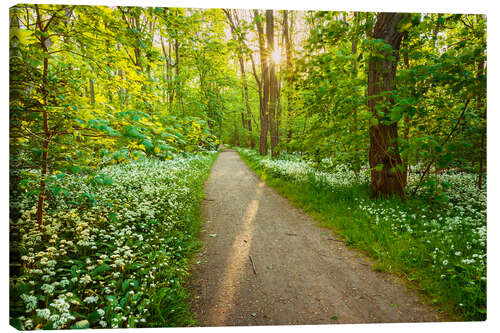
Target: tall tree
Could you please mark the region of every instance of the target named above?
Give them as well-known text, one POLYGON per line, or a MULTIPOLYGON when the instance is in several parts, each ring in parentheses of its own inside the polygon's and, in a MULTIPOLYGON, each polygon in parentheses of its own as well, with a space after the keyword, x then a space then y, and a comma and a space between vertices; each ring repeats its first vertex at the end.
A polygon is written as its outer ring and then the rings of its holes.
POLYGON ((368 105, 373 116, 373 120, 370 130, 369 162, 371 170, 371 188, 373 196, 385 196, 398 195, 405 198, 405 188, 407 180, 406 170, 403 166, 398 146, 398 123, 390 120, 391 107, 394 103, 392 93, 395 89, 395 79, 401 42, 404 35, 400 28, 400 22, 405 18, 406 14, 400 13, 379 13, 371 36, 374 40, 374 51, 371 55, 368 66, 368 105))
POLYGON ((246 78, 245 61, 244 57, 245 53, 248 48, 245 44, 245 35, 243 32, 243 27, 241 26, 238 14, 236 10, 231 10, 223 9, 229 24, 233 38, 233 39, 237 44, 237 54, 240 67, 241 74, 242 88, 242 96, 246 111, 246 117, 244 112, 242 115, 243 127, 248 130, 249 142, 252 149, 255 145, 252 130, 252 117, 248 94, 248 86, 246 78))
POLYGON ((258 35, 259 49, 260 55, 261 69, 261 73, 262 95, 260 106, 260 121, 261 125, 260 138, 259 153, 263 155, 267 154, 268 148, 267 140, 268 126, 268 114, 269 88, 269 84, 268 55, 265 44, 263 23, 262 18, 258 10, 254 10, 254 17, 258 35))
MULTIPOLYGON (((269 61, 268 64, 269 68, 268 89, 269 93, 268 116, 270 134, 271 154, 273 157, 278 155, 277 146, 279 140, 278 135, 278 119, 277 115, 278 93, 278 83, 276 73, 276 66, 275 61, 272 56, 268 56, 269 61)), ((274 21, 273 10, 266 10, 266 27, 267 49, 268 55, 273 55, 275 51, 274 34, 274 21)))
POLYGON ((292 83, 292 54, 291 35, 291 31, 289 21, 293 22, 292 19, 293 16, 289 18, 289 11, 284 9, 283 14, 283 32, 285 44, 286 64, 286 89, 287 111, 287 124, 288 128, 287 139, 288 143, 292 137, 292 133, 291 122, 290 124, 292 110, 291 109, 291 96, 290 92, 292 83))

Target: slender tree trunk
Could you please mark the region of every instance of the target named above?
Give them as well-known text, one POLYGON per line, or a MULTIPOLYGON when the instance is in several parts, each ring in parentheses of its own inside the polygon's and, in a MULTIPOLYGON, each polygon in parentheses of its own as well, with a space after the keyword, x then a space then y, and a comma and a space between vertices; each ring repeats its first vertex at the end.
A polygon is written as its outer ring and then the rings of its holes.
POLYGON ((169 95, 168 99, 169 103, 169 110, 172 110, 172 104, 174 100, 175 92, 174 87, 173 89, 172 70, 172 66, 171 61, 172 57, 171 52, 172 54, 172 45, 170 40, 168 44, 169 48, 168 57, 169 61, 168 72, 168 89, 169 95))
POLYGON ((166 90, 167 99, 169 104, 169 111, 172 100, 172 95, 173 95, 171 91, 171 74, 170 76, 171 68, 170 60, 171 52, 171 45, 169 41, 169 49, 167 54, 167 52, 163 37, 161 36, 160 35, 160 40, 162 48, 163 55, 165 59, 166 73, 166 85, 167 85, 166 89, 164 89, 164 97, 165 95, 165 90, 166 90))
MULTIPOLYGON (((263 99, 262 89, 262 85, 260 80, 259 79, 255 66, 255 64, 252 53, 249 54, 252 66, 252 71, 257 84, 258 89, 259 103, 259 114, 261 117, 262 113, 263 99)), ((255 121, 255 125, 257 126, 257 124, 255 121)))
MULTIPOLYGON (((276 69, 276 65, 271 57, 269 55, 269 104, 268 109, 270 133, 271 153, 272 157, 278 156, 277 146, 278 142, 277 115, 276 115, 278 91, 277 82, 276 69)), ((266 10, 266 28, 267 44, 268 54, 271 55, 274 51, 274 19, 272 10, 266 10)))
POLYGON ((256 145, 255 144, 253 140, 252 130, 251 115, 251 110, 249 102, 248 91, 248 87, 246 79, 246 73, 245 69, 244 60, 242 56, 240 56, 239 59, 240 67, 242 75, 242 81, 243 97, 245 105, 246 111, 246 117, 243 116, 243 118, 246 118, 246 124, 244 124, 244 128, 248 130, 250 145, 252 148, 256 145))
POLYGON ((246 73, 244 59, 243 54, 244 54, 241 43, 245 43, 240 40, 240 36, 238 36, 237 28, 240 28, 240 24, 238 16, 236 11, 231 12, 230 10, 224 9, 223 10, 228 20, 228 21, 234 41, 238 43, 238 58, 240 66, 240 70, 242 75, 242 93, 243 103, 245 103, 246 112, 246 116, 242 113, 243 128, 246 128, 248 131, 250 147, 251 145, 252 149, 255 145, 253 138, 251 118, 252 116, 248 98, 248 87, 246 79, 246 73), (234 20, 232 19, 234 14, 234 20))
POLYGON ((246 125, 245 114, 243 110, 242 110, 241 114, 241 118, 242 124, 243 129, 246 129, 246 125))
POLYGON ((292 87, 292 52, 290 40, 291 38, 291 30, 289 24, 289 14, 287 10, 284 10, 283 15, 283 19, 284 23, 283 32, 285 42, 286 64, 286 75, 285 79, 286 85, 286 89, 287 117, 287 125, 288 129, 287 136, 287 142, 291 142, 292 134, 291 118, 292 112, 290 91, 292 87))
POLYGON ((263 155, 267 154, 268 144, 267 146, 268 119, 267 106, 269 98, 269 78, 267 60, 262 20, 257 10, 254 10, 255 18, 259 41, 259 46, 261 66, 261 73, 262 81, 261 79, 262 89, 262 97, 260 107, 260 120, 261 124, 260 139, 259 154, 263 155))
POLYGON ((183 101, 181 90, 180 79, 179 71, 180 73, 179 64, 179 59, 180 61, 179 52, 179 44, 178 39, 175 39, 174 43, 175 61, 175 88, 176 94, 178 97, 179 102, 181 106, 182 112, 182 116, 186 115, 185 114, 185 113, 183 101))
MULTIPOLYGON (((40 191, 38 196, 37 211, 37 223, 39 228, 41 228, 43 221, 43 209, 46 193, 46 184, 45 180, 47 175, 48 163, 48 152, 51 135, 49 127, 49 121, 47 109, 48 97, 49 92, 47 76, 48 78, 48 57, 44 57, 43 63, 42 82, 41 90, 43 102, 42 112, 44 135, 42 146, 41 165, 42 163, 40 186, 40 191)), ((44 27, 43 27, 41 15, 39 11, 38 5, 35 5, 37 20, 36 24, 38 29, 43 32, 47 31, 48 24, 44 27)), ((41 47, 45 55, 48 55, 48 48, 46 43, 48 38, 45 34, 41 34, 40 41, 41 47)))
MULTIPOLYGON (((352 57, 351 64, 352 68, 351 73, 352 80, 356 80, 358 75, 358 65, 357 61, 358 43, 359 37, 358 33, 359 29, 359 13, 354 11, 354 29, 351 41, 351 53, 352 57)), ((356 176, 357 181, 359 178, 358 176, 360 171, 361 165, 360 157, 359 146, 355 144, 354 147, 354 157, 353 170, 356 176)), ((359 132, 358 113, 358 109, 353 109, 353 115, 352 132, 356 134, 359 132)))
POLYGON ((95 90, 94 81, 91 77, 89 80, 89 84, 90 100, 91 105, 95 105, 95 90))
POLYGON ((389 92, 395 89, 395 78, 400 46, 404 34, 397 27, 406 14, 400 13, 380 13, 371 36, 376 39, 382 39, 392 48, 383 55, 383 59, 374 57, 369 60, 368 69, 368 104, 373 116, 377 120, 377 124, 370 127, 370 138, 369 161, 371 172, 371 188, 373 196, 390 196, 395 194, 404 198, 407 175, 402 163, 397 142, 398 134, 397 123, 386 124, 382 123, 390 111, 390 108, 394 101, 389 92), (379 110, 383 110, 383 116, 379 115, 379 110))
MULTIPOLYGON (((479 110, 483 110, 484 127, 481 132, 481 140, 479 152, 479 171, 477 185, 479 190, 483 189, 482 188, 483 182, 484 165, 486 154, 486 123, 487 111, 484 104, 482 96, 480 95, 477 100, 478 108, 479 110)), ((482 77, 484 73, 484 60, 481 60, 478 65, 478 77, 482 77)))
MULTIPOLYGON (((279 78, 277 81, 277 102, 276 125, 276 129, 277 143, 281 142, 280 141, 280 132, 282 115, 281 94, 281 78, 282 80, 281 73, 280 74, 279 78)), ((279 151, 277 151, 278 153, 279 155, 279 151)))
MULTIPOLYGON (((404 115, 404 123, 403 138, 405 143, 407 144, 409 139, 410 125, 411 127, 410 120, 411 120, 409 116, 408 115, 404 115)), ((410 67, 408 51, 408 47, 406 44, 405 47, 403 51, 403 59, 404 67, 407 69, 411 68, 410 67)), ((408 176, 411 175, 411 169, 409 161, 410 156, 407 154, 406 158, 402 160, 402 162, 405 167, 408 176)))

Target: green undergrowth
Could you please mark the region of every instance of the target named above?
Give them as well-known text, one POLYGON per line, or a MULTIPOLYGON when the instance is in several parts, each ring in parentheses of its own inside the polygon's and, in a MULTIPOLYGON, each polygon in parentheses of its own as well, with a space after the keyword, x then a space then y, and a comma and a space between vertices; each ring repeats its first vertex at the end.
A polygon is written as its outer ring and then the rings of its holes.
POLYGON ((11 243, 11 248, 19 252, 19 262, 12 262, 10 284, 10 324, 19 329, 174 327, 196 325, 189 307, 190 294, 186 284, 190 274, 190 261, 200 245, 198 238, 201 223, 200 206, 203 195, 203 184, 217 155, 214 151, 201 154, 192 154, 165 161, 150 158, 108 167, 102 170, 108 180, 105 185, 88 182, 86 178, 69 176, 61 177, 59 186, 64 189, 45 210, 44 223, 40 230, 36 224, 36 197, 22 195, 11 203, 11 209, 19 211, 20 217, 11 223, 17 240, 11 243), (75 198, 91 196, 93 200, 86 206, 75 206, 75 198))
POLYGON ((371 199, 368 183, 345 182, 350 177, 345 170, 334 173, 329 178, 301 164, 293 159, 262 157, 252 150, 236 148, 244 161, 269 185, 288 198, 296 205, 319 221, 320 226, 333 229, 336 234, 341 235, 348 246, 358 249, 375 260, 373 268, 377 271, 393 273, 399 276, 409 287, 417 290, 424 294, 429 303, 435 305, 447 320, 486 320, 486 277, 485 217, 481 208, 467 210, 458 204, 455 206, 451 203, 447 206, 431 204, 422 197, 404 201, 397 198, 385 199, 371 199))

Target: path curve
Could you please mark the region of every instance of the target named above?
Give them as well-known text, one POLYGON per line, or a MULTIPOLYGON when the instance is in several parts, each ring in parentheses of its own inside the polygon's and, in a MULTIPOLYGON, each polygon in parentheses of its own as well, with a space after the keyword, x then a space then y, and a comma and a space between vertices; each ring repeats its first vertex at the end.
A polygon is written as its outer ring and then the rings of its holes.
POLYGON ((192 309, 201 326, 233 326, 311 324, 409 322, 440 321, 438 313, 421 302, 416 294, 412 292, 390 275, 373 271, 370 262, 356 251, 348 249, 332 232, 316 226, 316 222, 264 183, 248 168, 235 151, 223 149, 212 168, 211 174, 205 185, 205 199, 202 207, 204 222, 201 238, 204 248, 193 268, 191 287, 193 291, 192 309))

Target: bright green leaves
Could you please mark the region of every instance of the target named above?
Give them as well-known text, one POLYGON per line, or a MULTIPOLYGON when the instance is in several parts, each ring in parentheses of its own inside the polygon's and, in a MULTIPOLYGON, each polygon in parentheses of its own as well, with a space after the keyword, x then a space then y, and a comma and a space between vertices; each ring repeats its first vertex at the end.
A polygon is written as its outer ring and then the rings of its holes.
POLYGON ((104 174, 99 173, 94 176, 92 182, 99 185, 111 185, 113 184, 113 180, 108 176, 104 174))
POLYGON ((127 125, 123 127, 122 132, 124 136, 133 139, 139 139, 145 136, 141 133, 140 133, 138 128, 132 125, 127 125))
POLYGON ((34 34, 34 31, 25 29, 17 28, 11 28, 10 31, 10 39, 11 43, 15 43, 11 45, 15 47, 19 46, 18 42, 19 43, 25 45, 27 45, 34 42, 34 38, 32 37, 36 37, 36 34, 34 34))
POLYGON ((392 47, 383 39, 366 38, 362 41, 361 46, 363 47, 364 51, 367 55, 367 60, 381 61, 384 60, 393 61, 396 59, 392 47))

